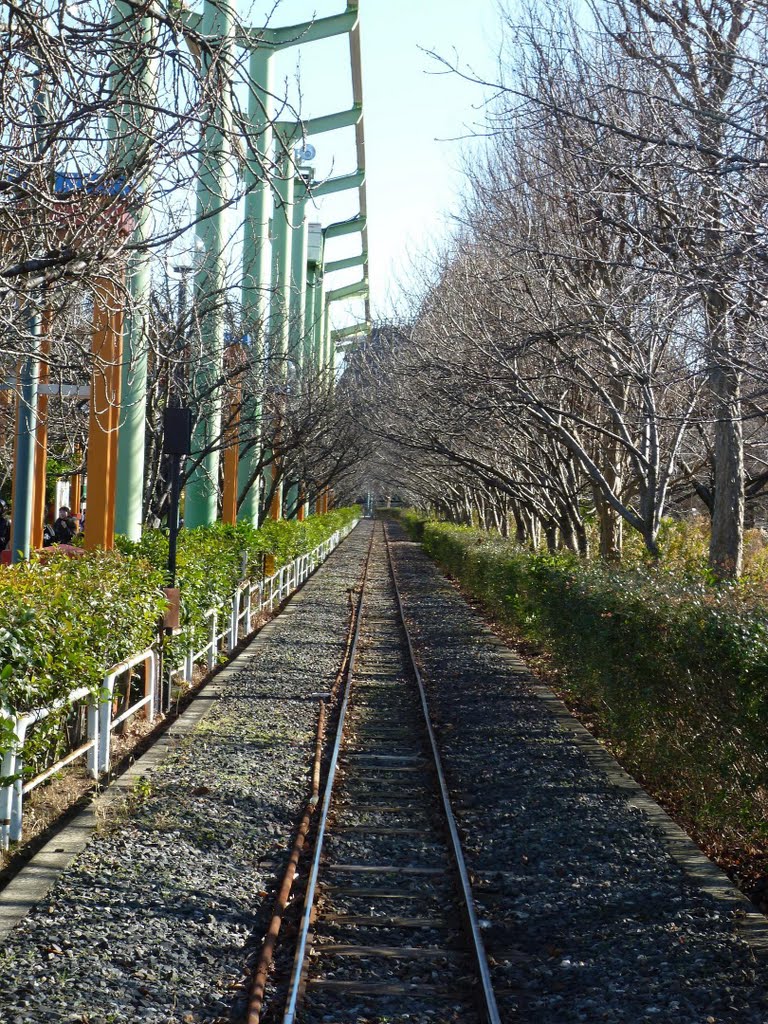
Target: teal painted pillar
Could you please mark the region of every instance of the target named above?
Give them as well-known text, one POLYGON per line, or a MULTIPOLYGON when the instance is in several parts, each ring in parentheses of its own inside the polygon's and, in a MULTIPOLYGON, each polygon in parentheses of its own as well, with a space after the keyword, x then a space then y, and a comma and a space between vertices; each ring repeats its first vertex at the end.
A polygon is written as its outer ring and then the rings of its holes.
POLYGON ((204 76, 216 79, 210 85, 214 97, 203 134, 197 193, 198 233, 204 249, 195 280, 196 304, 200 329, 200 349, 190 366, 192 389, 198 403, 198 417, 193 433, 191 459, 201 461, 191 474, 186 486, 185 523, 188 527, 212 524, 218 517, 219 446, 221 437, 221 397, 224 336, 223 306, 226 282, 224 252, 228 239, 226 232, 226 206, 230 190, 230 157, 227 135, 230 125, 228 73, 231 61, 229 51, 234 43, 234 14, 232 6, 205 0, 201 24, 202 34, 207 37, 212 52, 202 54, 204 76))
POLYGON ((292 259, 290 305, 290 353, 291 359, 300 377, 304 362, 305 338, 306 334, 307 292, 308 225, 306 219, 306 211, 308 200, 308 186, 314 176, 310 168, 302 169, 303 177, 299 178, 295 185, 295 196, 292 245, 292 259))
MULTIPOLYGON (((147 315, 146 303, 149 295, 151 274, 148 259, 142 253, 130 266, 129 286, 132 306, 125 319, 121 396, 121 420, 118 436, 115 524, 115 532, 137 542, 141 538, 143 515, 148 347, 145 328, 147 315)), ((144 229, 141 225, 136 233, 144 240, 144 229)))
MULTIPOLYGON (((295 195, 292 238, 291 275, 289 318, 290 322, 289 351, 290 360, 300 389, 304 390, 303 380, 306 325, 308 226, 306 219, 306 211, 308 200, 308 186, 313 178, 312 168, 302 168, 295 184, 295 195)), ((298 508, 300 481, 294 481, 287 492, 285 504, 295 518, 298 508)))
MULTIPOLYGON (((273 243, 274 247, 272 299, 269 322, 269 362, 272 379, 277 383, 287 379, 287 363, 290 345, 290 305, 294 194, 295 188, 294 170, 289 152, 290 140, 278 143, 275 163, 279 169, 276 184, 276 198, 273 222, 273 243)), ((270 505, 269 516, 273 519, 281 519, 283 511, 282 481, 277 488, 270 505)), ((277 468, 274 464, 265 473, 265 489, 270 488, 277 468)), ((279 435, 270 445, 279 458, 279 435)))
POLYGON ((306 326, 304 338, 303 365, 307 374, 313 374, 315 366, 313 341, 314 333, 316 299, 319 288, 318 271, 315 263, 309 263, 307 269, 307 281, 305 307, 306 311, 306 326))
POLYGON ((316 362, 316 367, 319 384, 324 380, 324 334, 326 318, 325 285, 324 276, 321 269, 319 276, 319 280, 315 303, 315 313, 313 345, 316 362))
POLYGON ((271 279, 271 248, 269 228, 272 205, 272 194, 264 169, 273 154, 274 136, 270 117, 271 99, 274 93, 272 51, 256 48, 250 55, 249 125, 254 137, 254 157, 247 161, 244 176, 246 190, 243 252, 242 329, 250 338, 255 380, 251 384, 252 391, 243 395, 243 412, 241 416, 241 432, 248 430, 251 436, 242 443, 238 468, 239 519, 257 525, 259 516, 260 477, 254 479, 261 457, 261 417, 262 403, 260 374, 263 361, 271 279))
POLYGON ((322 354, 324 379, 329 389, 333 386, 334 371, 333 346, 331 334, 331 322, 330 313, 331 305, 326 295, 324 303, 322 330, 322 354))
MULTIPOLYGON (((148 345, 146 327, 151 276, 148 255, 140 251, 130 260, 127 283, 130 293, 130 308, 124 322, 121 410, 118 441, 115 520, 115 531, 135 541, 140 540, 143 514, 148 345)), ((114 22, 122 27, 124 50, 113 78, 113 89, 126 97, 111 124, 112 166, 134 189, 138 183, 133 180, 137 161, 144 159, 135 148, 151 135, 157 83, 157 56, 153 45, 157 31, 155 20, 147 17, 136 18, 134 5, 123 0, 116 0, 113 16, 114 22), (138 58, 131 64, 124 58, 133 49, 138 58)), ((148 207, 142 202, 132 242, 141 244, 149 238, 150 231, 148 207)))
POLYGON ((279 143, 275 162, 279 170, 276 185, 276 203, 273 221, 274 247, 274 272, 272 302, 270 314, 270 361, 276 374, 281 377, 285 375, 287 358, 289 354, 290 340, 291 278, 294 213, 295 181, 292 163, 286 146, 279 143))
POLYGON ((38 312, 33 311, 29 313, 28 328, 31 339, 31 352, 23 363, 18 378, 17 416, 15 446, 15 459, 12 504, 12 524, 11 547, 13 563, 28 559, 30 555, 31 527, 33 507, 34 473, 34 448, 36 439, 39 371, 39 353, 41 330, 41 319, 38 312))
POLYGON ((309 226, 308 265, 307 329, 307 356, 305 364, 312 372, 313 376, 319 378, 321 360, 319 350, 320 328, 324 303, 324 234, 321 224, 314 223, 309 226))

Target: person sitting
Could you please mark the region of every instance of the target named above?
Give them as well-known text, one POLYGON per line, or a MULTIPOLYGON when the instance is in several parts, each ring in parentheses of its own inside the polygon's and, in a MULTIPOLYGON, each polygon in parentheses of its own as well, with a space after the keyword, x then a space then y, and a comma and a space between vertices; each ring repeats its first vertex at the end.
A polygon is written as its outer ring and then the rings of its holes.
POLYGON ((5 550, 9 543, 11 538, 11 522, 8 516, 8 506, 4 500, 0 500, 0 551, 5 550))
POLYGON ((43 529, 43 546, 48 547, 56 543, 56 534, 53 525, 49 523, 45 523, 43 529))
POLYGON ((76 532, 71 521, 71 512, 68 506, 62 506, 59 510, 59 516, 55 521, 53 526, 56 544, 70 544, 76 532))

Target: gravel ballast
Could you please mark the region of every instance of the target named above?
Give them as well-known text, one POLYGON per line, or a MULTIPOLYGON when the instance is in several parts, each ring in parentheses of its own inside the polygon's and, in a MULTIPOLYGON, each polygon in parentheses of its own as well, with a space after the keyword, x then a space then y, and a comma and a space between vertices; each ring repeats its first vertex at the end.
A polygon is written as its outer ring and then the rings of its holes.
POLYGON ((138 784, 120 813, 111 813, 83 851, 40 904, 0 944, 0 1020, 2 1024, 170 1022, 220 1022, 241 1019, 247 1000, 250 969, 271 913, 273 887, 282 870, 308 792, 319 696, 330 689, 343 656, 350 605, 348 591, 358 583, 367 550, 371 523, 362 523, 258 639, 216 678, 210 711, 168 759, 138 784))
POLYGON ((768 1019, 765 952, 744 942, 745 901, 719 899, 695 885, 679 860, 697 860, 684 841, 676 859, 670 838, 627 798, 633 792, 605 773, 577 728, 569 731, 552 709, 559 702, 543 699, 523 664, 508 652, 417 545, 406 541, 401 528, 391 525, 392 548, 406 613, 424 674, 473 881, 503 1020, 556 1024, 655 1022, 659 1024, 764 1024, 768 1019))
MULTIPOLYGON (((406 611, 425 678, 489 953, 503 1021, 543 1024, 768 1024, 767 963, 743 940, 744 904, 715 897, 694 884, 671 848, 670 835, 652 823, 636 790, 607 774, 591 744, 564 720, 526 671, 418 548, 393 526, 393 551, 406 611)), ((329 690, 343 655, 350 589, 358 583, 372 524, 363 522, 263 635, 214 680, 208 713, 161 766, 137 784, 122 813, 111 813, 86 848, 36 909, 0 945, 0 1024, 133 1024, 211 1024, 243 1020, 252 966, 271 913, 272 899, 308 790, 319 694, 329 690)), ((453 1019, 444 1008, 426 1006, 406 1018, 444 1024, 453 1019)), ((356 1012, 339 1024, 379 1024, 374 1002, 369 1013, 356 1012)), ((350 834, 336 836, 337 850, 353 861, 356 851, 350 834)), ((357 885, 355 875, 334 881, 357 885)), ((400 1021, 393 1006, 387 1019, 400 1021)))

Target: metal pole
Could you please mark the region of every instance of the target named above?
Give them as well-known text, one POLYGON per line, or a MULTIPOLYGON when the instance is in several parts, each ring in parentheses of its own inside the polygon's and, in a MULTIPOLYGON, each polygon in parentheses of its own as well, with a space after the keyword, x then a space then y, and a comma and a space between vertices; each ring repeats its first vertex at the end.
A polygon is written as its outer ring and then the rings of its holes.
POLYGON ((181 468, 181 454, 170 454, 171 464, 171 487, 170 504, 168 516, 169 538, 168 568, 169 578, 169 586, 173 588, 176 584, 177 554, 177 542, 179 530, 179 520, 181 468))
POLYGON ((308 201, 308 188, 314 175, 311 168, 303 168, 301 176, 296 180, 292 239, 290 307, 290 358, 300 376, 304 361, 304 347, 307 313, 307 291, 308 269, 307 265, 308 243, 308 225, 306 219, 306 209, 308 201))
MULTIPOLYGON (((243 333, 250 337, 253 371, 256 377, 256 388, 261 386, 260 376, 265 350, 265 332, 271 280, 271 250, 269 226, 272 203, 272 194, 264 169, 271 158, 274 141, 270 112, 273 92, 272 51, 254 48, 250 56, 249 123, 255 138, 255 160, 248 161, 245 171, 246 196, 243 253, 242 311, 243 333)), ((242 421, 251 436, 241 448, 238 470, 238 490, 242 498, 238 512, 238 519, 254 524, 258 524, 260 479, 254 479, 261 455, 261 444, 255 437, 261 430, 261 394, 253 392, 244 396, 242 421)))
MULTIPOLYGON (((276 402, 279 407, 283 399, 281 393, 288 380, 287 365, 290 348, 290 310, 293 215, 295 183, 294 172, 289 150, 290 141, 281 140, 277 145, 276 160, 279 170, 276 186, 277 199, 273 222, 274 239, 273 290, 270 314, 270 349, 269 354, 270 378, 277 391, 276 402)), ((272 440, 274 459, 269 471, 269 480, 265 481, 266 487, 270 486, 280 471, 279 458, 280 413, 278 412, 276 435, 272 440)), ((268 516, 273 519, 281 519, 283 512, 283 486, 282 481, 275 488, 268 516)))
MULTIPOLYGON (((314 176, 311 168, 303 168, 295 182, 295 195, 291 251, 291 273, 289 331, 289 359, 295 374, 296 385, 303 390, 304 347, 306 328, 308 225, 306 219, 306 210, 308 199, 308 187, 314 176)), ((302 481, 295 481, 288 487, 285 499, 286 508, 292 511, 292 518, 304 518, 299 501, 302 481)))

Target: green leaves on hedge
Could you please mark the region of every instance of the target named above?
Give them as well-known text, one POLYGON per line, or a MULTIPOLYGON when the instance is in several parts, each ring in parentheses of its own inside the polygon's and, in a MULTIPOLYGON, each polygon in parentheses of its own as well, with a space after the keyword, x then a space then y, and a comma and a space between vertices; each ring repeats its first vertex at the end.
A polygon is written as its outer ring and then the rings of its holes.
POLYGON ((682 813, 703 827, 733 833, 745 828, 753 834, 768 835, 768 745, 765 737, 768 718, 768 608, 763 597, 737 585, 715 587, 700 579, 640 565, 625 569, 580 560, 572 555, 533 553, 481 531, 430 522, 416 516, 402 517, 423 536, 425 549, 497 617, 513 623, 524 637, 542 645, 552 656, 567 688, 581 705, 592 706, 602 730, 623 753, 625 763, 660 790, 673 794, 682 813))
POLYGON ((0 603, 4 609, 0 634, 0 703, 18 713, 49 705, 70 691, 86 685, 95 693, 110 666, 150 645, 156 637, 157 621, 163 606, 162 575, 143 558, 126 558, 117 552, 97 552, 75 559, 54 553, 43 563, 32 561, 0 570, 0 603))

